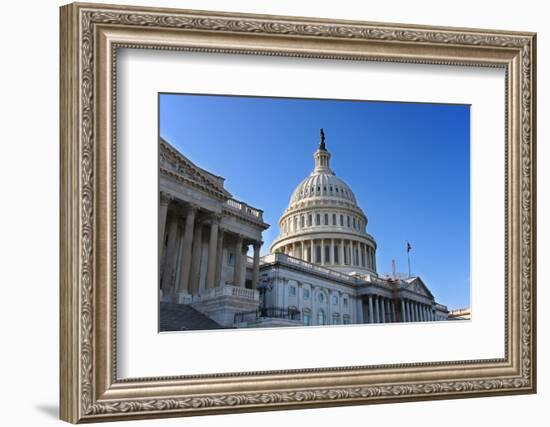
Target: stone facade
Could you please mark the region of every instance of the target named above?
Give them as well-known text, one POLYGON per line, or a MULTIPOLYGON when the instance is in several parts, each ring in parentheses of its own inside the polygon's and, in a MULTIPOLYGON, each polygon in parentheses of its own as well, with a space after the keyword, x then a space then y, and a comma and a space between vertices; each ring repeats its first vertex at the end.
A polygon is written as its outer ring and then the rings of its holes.
POLYGON ((322 133, 322 141, 314 155, 315 167, 311 174, 302 181, 292 194, 289 205, 279 220, 280 234, 271 246, 269 255, 260 257, 263 231, 270 226, 263 221, 262 211, 234 199, 224 188, 224 179, 198 167, 164 140, 160 140, 159 267, 161 301, 188 304, 224 327, 254 327, 435 321, 447 319, 448 309, 437 302, 420 277, 380 278, 376 266, 376 241, 367 231, 368 218, 357 204, 353 190, 329 168, 331 156, 326 147, 322 133), (247 256, 250 246, 253 257, 247 256))
POLYGON ((188 304, 216 320, 222 318, 224 327, 233 322, 233 313, 256 309, 258 305, 258 292, 255 288, 258 282, 262 231, 270 226, 263 221, 263 212, 235 199, 224 187, 224 179, 198 167, 164 140, 160 139, 159 261, 160 301, 188 304), (251 245, 255 254, 247 289, 247 252, 251 245))

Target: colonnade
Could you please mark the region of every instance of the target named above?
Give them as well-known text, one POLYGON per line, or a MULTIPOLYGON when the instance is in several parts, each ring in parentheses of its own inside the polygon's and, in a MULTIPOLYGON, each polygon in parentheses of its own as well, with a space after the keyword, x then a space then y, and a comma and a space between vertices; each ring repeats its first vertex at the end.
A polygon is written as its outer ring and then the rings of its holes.
POLYGON ((401 298, 396 301, 390 298, 377 295, 368 295, 363 298, 362 306, 363 310, 363 323, 382 323, 405 322, 423 322, 436 320, 435 310, 432 305, 408 299, 401 298))
POLYGON ((294 242, 278 248, 278 251, 293 257, 309 262, 322 265, 336 266, 353 266, 364 267, 376 273, 375 248, 361 241, 350 239, 345 239, 331 238, 329 239, 313 239, 294 242))
POLYGON ((161 192, 159 215, 159 259, 161 287, 164 295, 173 294, 196 294, 200 291, 201 265, 203 261, 204 230, 208 231, 208 248, 206 260, 206 274, 204 284, 206 290, 220 285, 223 265, 223 251, 225 240, 233 241, 235 256, 233 278, 233 285, 245 287, 245 271, 246 255, 249 244, 253 244, 254 250, 252 280, 252 287, 255 288, 259 279, 259 270, 261 242, 252 241, 241 235, 230 232, 221 227, 222 215, 210 212, 196 205, 177 203, 169 214, 169 206, 176 203, 173 199, 161 192))

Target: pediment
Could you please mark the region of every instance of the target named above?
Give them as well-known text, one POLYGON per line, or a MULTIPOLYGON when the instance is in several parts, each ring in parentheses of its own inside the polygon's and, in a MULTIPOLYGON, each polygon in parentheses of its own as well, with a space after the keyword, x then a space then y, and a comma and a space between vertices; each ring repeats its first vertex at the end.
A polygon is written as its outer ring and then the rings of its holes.
POLYGON ((178 178, 183 179, 196 186, 201 187, 208 191, 214 192, 227 198, 233 197, 224 187, 224 178, 213 174, 199 167, 186 157, 161 137, 159 145, 160 149, 159 158, 159 166, 161 170, 170 173, 175 174, 178 178))
POLYGON ((405 289, 428 298, 433 298, 433 296, 429 289, 419 277, 406 280, 404 288, 405 289))

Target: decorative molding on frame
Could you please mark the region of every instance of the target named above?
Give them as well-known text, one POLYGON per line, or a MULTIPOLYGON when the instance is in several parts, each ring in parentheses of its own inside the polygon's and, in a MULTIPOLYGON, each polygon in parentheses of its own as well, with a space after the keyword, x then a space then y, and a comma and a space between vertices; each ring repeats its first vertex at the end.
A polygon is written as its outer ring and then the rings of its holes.
MULTIPOLYGON (((72 156, 80 161, 77 168, 78 214, 76 220, 62 227, 62 236, 77 226, 78 283, 62 283, 62 294, 71 286, 78 302, 65 316, 77 315, 77 319, 64 319, 78 324, 78 338, 62 336, 62 344, 79 345, 65 367, 78 367, 78 373, 61 382, 70 397, 62 398, 62 418, 75 422, 83 420, 107 420, 128 414, 139 416, 179 415, 204 411, 221 412, 225 409, 252 410, 256 408, 309 407, 317 405, 391 400, 395 401, 455 396, 459 394, 483 395, 498 391, 513 393, 535 391, 535 196, 534 81, 534 34, 490 32, 484 30, 440 29, 399 25, 325 21, 302 18, 271 17, 171 10, 154 10, 79 4, 66 6, 62 13, 62 36, 78 37, 78 42, 65 42, 65 48, 79 53, 65 60, 69 64, 79 62, 79 72, 74 90, 78 92, 79 118, 66 111, 68 120, 77 120, 79 152, 72 156), (99 26, 119 26, 133 28, 188 30, 220 33, 302 37, 312 39, 379 41, 414 45, 501 48, 518 52, 520 88, 520 133, 521 180, 518 184, 520 212, 520 221, 517 225, 521 234, 519 264, 521 283, 519 306, 520 369, 518 375, 500 378, 470 378, 465 380, 412 383, 393 378, 392 384, 349 387, 310 387, 306 384, 298 389, 183 396, 179 398, 143 398, 123 400, 99 398, 94 375, 97 364, 95 329, 96 256, 95 249, 97 212, 95 154, 97 149, 96 132, 96 50, 94 45, 99 26)), ((407 58, 370 57, 302 52, 256 50, 252 49, 180 48, 174 46, 133 44, 129 42, 128 47, 322 58, 481 66, 501 66, 495 62, 480 60, 407 58)), ((344 372, 346 368, 286 371, 277 373, 344 372)), ((66 187, 62 199, 62 209, 69 209, 71 191, 66 187)), ((456 362, 429 364, 399 365, 403 367, 424 366, 457 366, 456 362)), ((113 380, 116 384, 116 361, 113 361, 113 380)), ((219 374, 220 378, 239 377, 231 374, 219 374)), ((76 142, 67 136, 65 147, 76 142)), ((507 128, 511 112, 508 104, 507 128)), ((113 112, 113 128, 117 123, 113 112)), ((76 106, 64 105, 69 110, 76 106)), ((460 362, 466 367, 469 362, 460 362)))

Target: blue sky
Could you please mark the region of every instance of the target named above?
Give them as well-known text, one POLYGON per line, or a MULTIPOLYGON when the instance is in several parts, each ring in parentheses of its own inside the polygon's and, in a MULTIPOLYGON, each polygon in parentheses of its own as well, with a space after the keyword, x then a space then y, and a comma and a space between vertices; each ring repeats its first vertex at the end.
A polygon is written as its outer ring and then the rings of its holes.
POLYGON ((440 302, 454 308, 470 306, 470 160, 470 106, 462 105, 274 98, 160 94, 160 134, 197 165, 226 178, 226 188, 238 199, 264 210, 264 220, 272 226, 264 234, 263 253, 267 252, 271 243, 278 234, 278 219, 287 206, 292 190, 314 169, 313 153, 319 144, 319 129, 324 127, 327 148, 332 154, 331 167, 353 190, 360 206, 368 217, 367 231, 378 241, 377 264, 379 273, 391 272, 391 260, 395 259, 398 271, 407 272, 406 240, 412 244, 411 265, 413 273, 420 275, 440 302))

